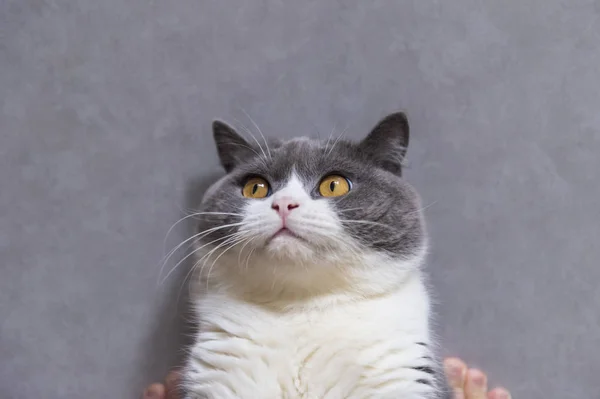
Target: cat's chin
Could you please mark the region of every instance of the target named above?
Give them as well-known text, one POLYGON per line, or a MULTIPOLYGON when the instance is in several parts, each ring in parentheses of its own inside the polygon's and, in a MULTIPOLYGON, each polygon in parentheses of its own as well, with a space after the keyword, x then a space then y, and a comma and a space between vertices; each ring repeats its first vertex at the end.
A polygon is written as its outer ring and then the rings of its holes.
POLYGON ((273 257, 279 259, 288 259, 294 261, 305 261, 315 257, 315 252, 313 246, 308 241, 293 233, 288 231, 284 231, 278 233, 270 239, 266 247, 268 253, 273 257))

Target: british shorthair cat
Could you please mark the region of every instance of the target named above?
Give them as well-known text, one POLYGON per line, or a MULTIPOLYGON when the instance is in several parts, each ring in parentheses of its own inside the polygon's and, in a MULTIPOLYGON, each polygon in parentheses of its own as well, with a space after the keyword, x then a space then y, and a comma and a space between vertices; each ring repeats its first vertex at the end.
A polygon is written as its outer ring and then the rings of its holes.
POLYGON ((221 163, 227 174, 208 189, 196 214, 200 221, 195 239, 196 262, 192 302, 199 326, 183 374, 186 398, 247 399, 311 398, 328 399, 352 398, 429 399, 446 397, 442 374, 434 354, 429 322, 430 306, 422 270, 427 244, 419 196, 402 177, 402 167, 409 140, 409 124, 403 112, 385 116, 361 142, 299 138, 286 141, 247 141, 228 125, 218 121, 213 123, 214 137, 221 163))

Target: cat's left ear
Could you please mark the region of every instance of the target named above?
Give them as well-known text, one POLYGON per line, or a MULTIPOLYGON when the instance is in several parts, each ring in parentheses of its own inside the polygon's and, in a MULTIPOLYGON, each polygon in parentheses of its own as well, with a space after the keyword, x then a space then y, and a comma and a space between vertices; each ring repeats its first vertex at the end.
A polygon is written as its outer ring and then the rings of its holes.
POLYGON ((246 140, 230 126, 223 122, 217 120, 212 123, 213 133, 220 161, 227 173, 228 173, 237 166, 253 157, 257 153, 246 140))
POLYGON ((401 112, 397 112, 389 115, 382 119, 372 130, 369 134, 359 145, 361 151, 363 151, 382 168, 400 176, 402 171, 402 165, 407 149, 409 142, 409 127, 408 120, 405 114, 401 112))

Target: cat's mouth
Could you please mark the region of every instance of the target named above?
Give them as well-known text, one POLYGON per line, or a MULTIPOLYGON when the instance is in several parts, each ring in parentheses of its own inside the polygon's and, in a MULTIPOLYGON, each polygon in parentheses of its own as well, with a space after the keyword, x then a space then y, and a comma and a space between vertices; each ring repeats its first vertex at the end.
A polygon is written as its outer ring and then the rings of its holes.
POLYGON ((276 233, 272 235, 269 241, 271 241, 277 238, 293 238, 297 239, 304 240, 303 238, 298 235, 288 228, 286 227, 281 227, 276 233))

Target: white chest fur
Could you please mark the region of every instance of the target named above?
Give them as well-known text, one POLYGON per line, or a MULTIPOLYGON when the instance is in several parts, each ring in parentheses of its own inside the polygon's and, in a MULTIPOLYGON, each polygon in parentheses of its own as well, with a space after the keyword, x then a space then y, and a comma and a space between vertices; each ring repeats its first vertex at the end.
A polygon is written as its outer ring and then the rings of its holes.
POLYGON ((397 291, 383 296, 283 312, 236 300, 221 293, 206 294, 196 302, 200 326, 185 373, 186 387, 190 398, 306 399, 377 398, 433 398, 435 394, 430 370, 434 367, 427 344, 430 344, 428 324, 429 306, 426 290, 417 274, 397 291))

